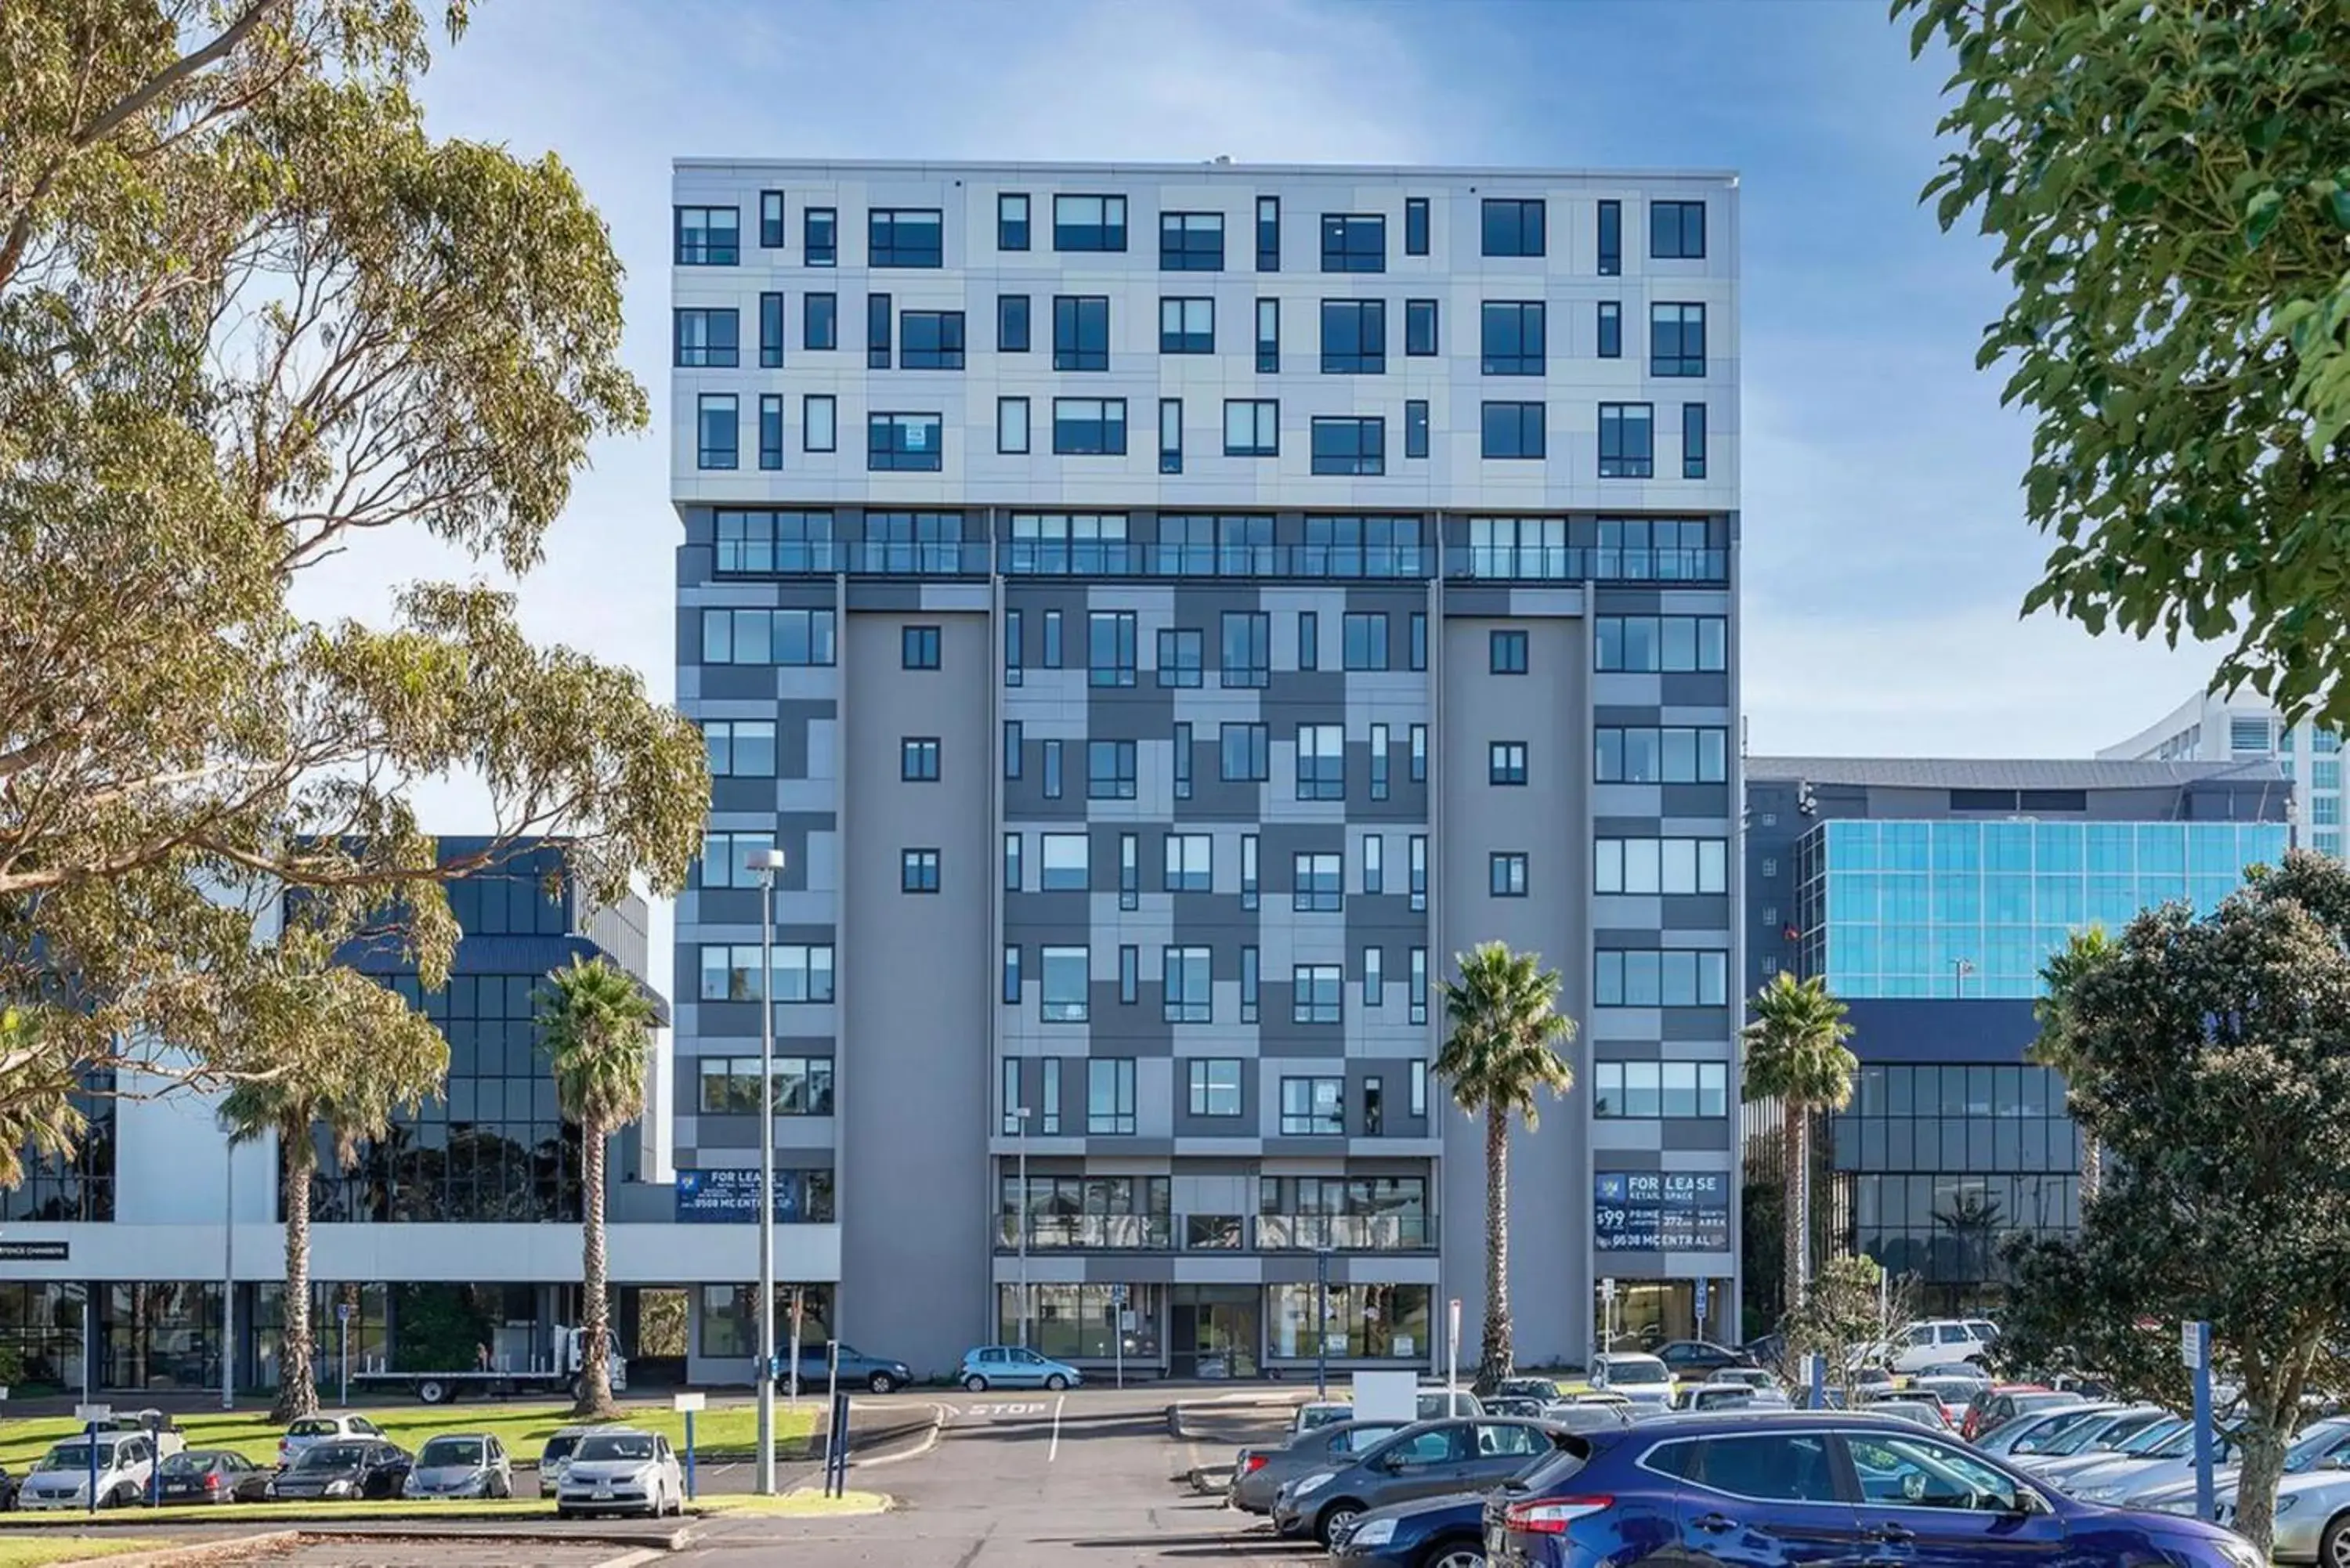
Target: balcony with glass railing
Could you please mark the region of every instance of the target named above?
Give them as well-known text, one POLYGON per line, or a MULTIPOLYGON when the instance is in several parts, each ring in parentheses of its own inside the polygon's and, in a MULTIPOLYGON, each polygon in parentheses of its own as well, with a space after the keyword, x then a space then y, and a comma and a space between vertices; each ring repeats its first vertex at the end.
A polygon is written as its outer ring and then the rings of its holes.
POLYGON ((1298 578, 1350 581, 1424 581, 1432 567, 1432 552, 1416 545, 1217 544, 1027 538, 1006 540, 996 546, 996 567, 1003 576, 1167 578, 1298 578))
MULTIPOLYGON (((1420 1214, 1357 1215, 1286 1214, 1283 1215, 1089 1215, 1036 1216, 1031 1220, 1027 1243, 1030 1251, 1242 1251, 1283 1252, 1328 1250, 1344 1252, 1397 1252, 1431 1250, 1436 1244, 1436 1229, 1430 1218, 1420 1214)), ((993 1241, 999 1251, 1014 1251, 1021 1245, 1017 1216, 1000 1215, 993 1241)))
POLYGON ((1487 581, 1675 583, 1718 585, 1727 582, 1727 551, 1702 547, 1635 547, 1571 545, 1476 544, 1447 547, 1444 570, 1447 578, 1487 581))
POLYGON ((1291 1214, 1257 1216, 1254 1230, 1256 1249, 1261 1251, 1402 1251, 1426 1250, 1434 1246, 1434 1231, 1428 1216, 1416 1214, 1352 1215, 1291 1214))

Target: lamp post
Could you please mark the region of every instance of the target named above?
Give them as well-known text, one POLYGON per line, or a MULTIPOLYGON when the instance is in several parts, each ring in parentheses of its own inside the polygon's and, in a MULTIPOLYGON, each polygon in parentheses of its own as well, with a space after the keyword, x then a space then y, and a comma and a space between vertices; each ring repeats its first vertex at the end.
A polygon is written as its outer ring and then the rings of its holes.
POLYGON ((1962 957, 1952 960, 1954 977, 1954 995, 1962 998, 1964 994, 1964 982, 1967 976, 1974 972, 1975 967, 1970 959, 1962 957))
POLYGON ((228 1128, 224 1120, 219 1124, 224 1134, 224 1267, 221 1355, 221 1407, 224 1412, 234 1409, 234 1384, 236 1341, 234 1320, 234 1231, 235 1221, 234 1199, 234 1163, 236 1144, 227 1136, 228 1128))
POLYGON ((1326 1400, 1328 1392, 1326 1362, 1329 1269, 1332 1250, 1326 1242, 1315 1248, 1316 1266, 1315 1345, 1316 1365, 1316 1400, 1326 1400))
POLYGON ((775 1494, 775 1292, 774 1211, 775 1171, 773 940, 775 884, 786 861, 780 848, 753 850, 748 858, 761 892, 762 972, 757 991, 761 1004, 761 1064, 760 1132, 761 1172, 758 1224, 759 1280, 758 1290, 760 1355, 756 1401, 757 1449, 755 1490, 761 1496, 775 1494))
POLYGON ((1014 1219, 1017 1229, 1018 1278, 1019 1299, 1017 1307, 1018 1342, 1021 1348, 1028 1347, 1030 1299, 1028 1267, 1029 1195, 1027 1185, 1027 1135, 1031 1108, 1023 1104, 1014 1109, 1018 1137, 1016 1198, 1014 1219))

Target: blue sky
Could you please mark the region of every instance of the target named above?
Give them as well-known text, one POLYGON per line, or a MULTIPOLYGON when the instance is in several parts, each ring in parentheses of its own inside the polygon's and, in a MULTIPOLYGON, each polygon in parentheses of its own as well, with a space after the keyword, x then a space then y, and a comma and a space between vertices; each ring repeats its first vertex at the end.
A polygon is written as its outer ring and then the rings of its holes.
MULTIPOLYGON (((1878 0, 484 0, 465 40, 443 50, 423 90, 432 130, 560 153, 604 213, 629 270, 627 358, 656 394, 666 378, 668 181, 676 155, 1403 162, 1731 169, 1742 175, 1746 702, 1755 752, 1998 755, 2085 754, 2154 722, 2209 676, 2210 655, 2096 639, 2050 617, 2016 619, 2043 549, 2022 518, 2018 484, 2030 434, 1972 362, 1981 330, 2004 297, 1985 241, 1940 233, 1915 196, 1933 171, 1939 67, 1914 61, 1878 0)), ((600 448, 523 600, 532 631, 638 664, 659 696, 673 694, 670 594, 677 524, 667 504, 663 431, 600 448)), ((452 571, 448 558, 411 541, 337 562, 312 591, 320 607, 373 610, 391 581, 452 571)), ((445 830, 477 826, 461 791, 432 813, 445 830)))

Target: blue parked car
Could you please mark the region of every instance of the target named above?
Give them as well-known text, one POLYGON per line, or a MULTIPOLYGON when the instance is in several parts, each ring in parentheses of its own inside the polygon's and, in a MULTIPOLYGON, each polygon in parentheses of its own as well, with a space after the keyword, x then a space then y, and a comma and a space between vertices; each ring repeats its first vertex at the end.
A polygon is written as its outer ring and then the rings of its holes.
POLYGON ((1337 1561, 1367 1568, 1484 1568, 1482 1525, 1484 1495, 1478 1492, 1461 1492, 1384 1507, 1360 1513, 1331 1543, 1330 1555, 1337 1561))
MULTIPOLYGON (((910 1367, 903 1362, 868 1355, 844 1343, 838 1346, 838 1380, 841 1387, 865 1387, 877 1394, 888 1394, 914 1381, 910 1367)), ((803 1345, 798 1366, 800 1389, 822 1391, 831 1376, 831 1345, 803 1345)), ((779 1387, 787 1386, 789 1380, 787 1371, 776 1379, 779 1387)))
POLYGON ((1627 1568, 1643 1562, 1680 1568, 2054 1568, 2064 1565, 2158 1563, 2176 1568, 2264 1568, 2248 1542, 2199 1520, 2133 1512, 2079 1502, 1947 1436, 1866 1413, 1786 1412, 1662 1417, 1616 1432, 1592 1431, 1562 1444, 1562 1452, 1488 1495, 1483 1517, 1487 1568, 1627 1568))
POLYGON ((958 1376, 960 1383, 974 1393, 994 1388, 1042 1388, 1057 1391, 1082 1386, 1083 1376, 1077 1369, 1022 1347, 996 1345, 978 1347, 966 1353, 958 1376))

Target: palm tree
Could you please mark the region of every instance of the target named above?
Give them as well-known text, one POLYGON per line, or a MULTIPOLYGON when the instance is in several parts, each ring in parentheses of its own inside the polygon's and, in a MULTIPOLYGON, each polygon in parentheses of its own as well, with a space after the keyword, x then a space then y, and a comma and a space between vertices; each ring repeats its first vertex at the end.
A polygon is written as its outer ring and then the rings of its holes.
POLYGON ((615 1413, 609 1381, 607 1244, 605 1231, 605 1149, 608 1135, 639 1117, 645 1109, 647 1057, 655 1013, 633 977, 600 958, 573 963, 549 974, 537 1018, 544 1047, 551 1057, 562 1115, 581 1128, 583 1205, 582 1363, 575 1415, 596 1417, 615 1413))
POLYGON ((1819 976, 1798 982, 1783 971, 1754 995, 1751 1004, 1753 1019, 1742 1031, 1745 1051, 1742 1096, 1747 1102, 1777 1099, 1783 1113, 1782 1153, 1786 1191, 1784 1239, 1784 1305, 1792 1310, 1801 1300, 1808 1273, 1813 1116, 1820 1109, 1841 1109, 1849 1103, 1859 1064, 1843 1043, 1852 1033, 1846 1005, 1831 994, 1819 976))
POLYGON ((1558 1047, 1573 1038, 1574 1023, 1555 1010, 1560 985, 1558 971, 1541 969, 1538 954, 1513 952, 1503 943, 1492 941, 1455 958, 1459 979, 1442 983, 1443 1000, 1451 1028, 1435 1064, 1435 1073, 1451 1082, 1454 1101, 1468 1114, 1485 1116, 1487 1182, 1485 1311, 1478 1385, 1489 1388, 1514 1374, 1507 1269, 1508 1150, 1511 1113, 1521 1112, 1530 1131, 1537 1125, 1537 1089, 1564 1094, 1572 1085, 1571 1072, 1558 1047))
MULTIPOLYGON (((2073 999, 2081 980, 2110 960, 2116 949, 2101 924, 2072 932, 2065 946, 2051 954, 2039 971, 2043 993, 2033 1003, 2039 1033, 2026 1054, 2032 1064, 2057 1071, 2070 1085, 2085 1068, 2074 1023, 2073 999)), ((2084 1129, 2078 1175, 2079 1196, 2084 1204, 2094 1198, 2101 1184, 2102 1152, 2096 1139, 2084 1129)))

